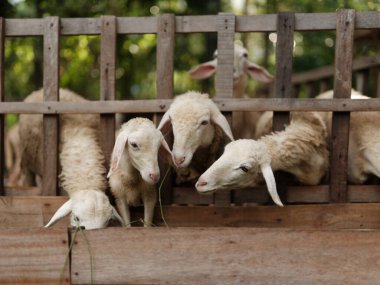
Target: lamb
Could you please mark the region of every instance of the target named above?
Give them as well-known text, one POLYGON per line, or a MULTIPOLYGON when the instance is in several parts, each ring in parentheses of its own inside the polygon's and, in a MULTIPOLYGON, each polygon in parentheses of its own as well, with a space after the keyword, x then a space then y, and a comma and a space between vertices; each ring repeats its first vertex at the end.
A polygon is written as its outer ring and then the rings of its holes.
POLYGON ((177 183, 190 182, 195 182, 201 173, 207 169, 221 154, 225 145, 229 140, 233 140, 232 132, 226 118, 222 114, 213 101, 209 98, 208 94, 203 94, 193 91, 177 96, 172 103, 159 124, 158 129, 165 133, 166 126, 171 123, 174 136, 174 141, 172 151, 174 164, 177 168, 177 183))
POLYGON ((269 193, 276 204, 282 207, 282 203, 277 193, 273 171, 281 170, 293 174, 300 183, 310 185, 318 184, 321 179, 325 174, 328 168, 328 151, 326 141, 327 132, 326 126, 319 115, 314 112, 308 113, 299 112, 292 114, 291 123, 285 130, 265 136, 258 140, 251 140, 245 139, 234 141, 227 145, 223 154, 206 172, 202 174, 196 184, 196 187, 199 193, 210 193, 218 190, 243 188, 251 186, 255 186, 261 182, 263 175, 267 185, 269 193))
MULTIPOLYGON (((60 120, 60 159, 62 170, 59 177, 62 188, 68 193, 70 198, 59 208, 45 227, 49 227, 65 216, 71 213, 70 225, 75 226, 80 226, 86 229, 104 228, 110 219, 115 218, 122 222, 121 218, 114 207, 112 207, 105 193, 107 185, 105 176, 104 157, 98 142, 98 133, 99 115, 61 115, 60 120)), ((20 118, 20 135, 22 162, 22 169, 30 182, 34 182, 35 175, 43 176, 43 160, 41 147, 42 143, 42 115, 28 115, 22 114, 20 118)), ((60 89, 60 100, 71 102, 86 101, 82 97, 68 90, 60 89)), ((25 102, 41 102, 43 95, 43 89, 33 93, 26 98, 25 102)))
POLYGON ((152 225, 154 208, 157 199, 154 185, 159 181, 160 175, 157 158, 159 152, 168 160, 172 161, 171 152, 161 132, 157 130, 153 122, 145 118, 134 118, 123 124, 117 137, 111 159, 111 167, 108 175, 111 191, 115 197, 118 210, 121 215, 126 226, 131 226, 131 220, 128 205, 136 206, 142 198, 144 206, 144 225, 148 226, 152 225))
POLYGON ((7 130, 5 137, 5 162, 6 168, 8 172, 8 179, 7 184, 11 186, 14 185, 19 185, 22 183, 21 168, 21 154, 20 147, 19 128, 19 124, 17 123, 7 130))
MULTIPOLYGON (((273 76, 264 68, 248 60, 248 51, 243 47, 236 44, 234 46, 234 60, 233 83, 233 98, 250 98, 245 93, 246 88, 247 86, 248 74, 255 79, 267 83, 273 81, 273 76)), ((252 138, 255 131, 256 122, 259 118, 261 114, 260 112, 234 112, 233 114, 232 127, 235 137, 242 138, 252 138)), ((215 51, 213 60, 204 63, 196 66, 189 71, 190 76, 195 79, 204 79, 210 77, 216 72, 217 62, 217 51, 215 51)))

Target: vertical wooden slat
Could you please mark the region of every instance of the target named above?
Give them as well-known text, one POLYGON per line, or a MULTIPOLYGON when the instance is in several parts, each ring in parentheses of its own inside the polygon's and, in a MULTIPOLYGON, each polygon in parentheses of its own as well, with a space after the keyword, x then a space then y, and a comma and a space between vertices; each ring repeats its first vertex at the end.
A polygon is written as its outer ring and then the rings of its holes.
POLYGON ((308 82, 306 85, 306 90, 307 98, 313 98, 317 96, 318 94, 318 88, 316 84, 316 82, 308 82))
MULTIPOLYGON (((115 100, 115 78, 116 56, 116 16, 101 16, 101 44, 100 67, 100 100, 115 100)), ((102 114, 100 120, 100 143, 105 159, 105 165, 108 170, 110 157, 111 155, 115 139, 115 114, 102 114)))
POLYGON ((376 98, 380 98, 380 67, 376 67, 374 70, 374 97, 376 98))
MULTIPOLYGON (((275 92, 274 97, 283 98, 291 98, 292 95, 291 88, 292 62, 294 39, 295 18, 294 13, 288 12, 278 13, 277 22, 277 32, 276 55, 276 63, 275 86, 275 92)), ((289 112, 275 112, 273 118, 273 131, 279 131, 284 129, 284 125, 289 123, 289 112)))
MULTIPOLYGON (((4 44, 5 38, 5 22, 4 18, 0 17, 0 102, 4 101, 4 67, 5 69, 4 62, 4 48, 5 42, 4 44)), ((5 159, 4 146, 5 135, 4 130, 5 121, 5 117, 4 115, 0 115, 0 196, 5 195, 4 184, 4 163, 5 159)))
POLYGON ((369 74, 369 70, 367 69, 368 70, 363 70, 356 73, 356 80, 355 89, 361 93, 364 94, 368 95, 368 88, 369 74))
POLYGON ((328 90, 330 90, 329 80, 327 79, 323 79, 320 83, 319 89, 319 93, 322 93, 328 90))
MULTIPOLYGON (((43 50, 44 56, 44 70, 43 75, 44 97, 44 101, 59 101, 59 44, 60 22, 59 17, 54 16, 45 18, 44 39, 44 46, 43 50)), ((58 123, 59 125, 59 119, 58 115, 43 115, 44 140, 43 149, 43 159, 44 163, 43 184, 42 195, 58 195, 58 154, 59 132, 58 123)))
MULTIPOLYGON (((337 12, 336 29, 336 43, 335 56, 334 79, 334 98, 350 98, 352 81, 352 62, 353 42, 355 15, 355 10, 343 9, 337 12)), ((332 126, 332 130, 330 154, 330 201, 335 203, 338 202, 345 202, 347 198, 347 168, 348 146, 350 119, 350 112, 333 113, 332 126)))
MULTIPOLYGON (((235 17, 233 14, 225 13, 219 13, 217 20, 217 39, 218 61, 216 79, 216 98, 233 98, 233 75, 234 53, 235 22, 235 17)), ((221 206, 230 205, 232 197, 232 192, 222 192, 214 193, 214 205, 221 206)), ((232 118, 231 114, 225 114, 231 125, 232 118)))
MULTIPOLYGON (((157 76, 156 81, 157 99, 169 99, 173 97, 173 85, 174 63, 174 50, 175 28, 175 14, 164 14, 158 17, 157 42, 157 76)), ((172 174, 170 170, 170 166, 165 162, 160 161, 161 180, 162 187, 161 196, 163 204, 171 204, 173 200, 173 191, 172 174), (162 181, 168 170, 169 172, 164 181, 162 181)), ((169 144, 173 141, 171 134, 165 137, 169 144)), ((162 115, 155 115, 155 121, 158 122, 162 119, 162 115)))

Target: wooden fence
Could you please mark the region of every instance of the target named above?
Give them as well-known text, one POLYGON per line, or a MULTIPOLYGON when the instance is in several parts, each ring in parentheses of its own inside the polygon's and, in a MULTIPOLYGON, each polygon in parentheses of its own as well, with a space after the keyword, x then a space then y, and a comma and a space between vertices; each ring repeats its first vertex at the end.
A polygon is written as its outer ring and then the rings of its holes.
MULTIPOLYGON (((9 196, 0 198, 0 225, 10 229, 0 230, 0 279, 2 284, 50 284, 57 279, 73 235, 65 229, 66 221, 49 230, 24 228, 41 227, 66 197, 45 197, 57 195, 58 153, 58 114, 71 113, 99 113, 101 117, 101 145, 108 158, 114 143, 114 113, 154 113, 158 115, 167 110, 173 95, 173 72, 174 40, 176 33, 216 32, 218 36, 218 60, 215 101, 223 112, 274 110, 274 130, 281 130, 288 121, 290 111, 333 111, 333 138, 331 152, 330 180, 328 184, 316 186, 286 186, 285 204, 323 203, 327 205, 293 205, 282 208, 271 206, 248 207, 240 205, 246 203, 267 203, 268 197, 264 188, 217 193, 212 196, 199 196, 194 189, 175 187, 169 180, 164 191, 164 211, 169 226, 203 227, 199 228, 159 229, 135 229, 124 234, 125 229, 116 228, 86 232, 91 245, 93 263, 90 263, 83 237, 79 237, 69 258, 70 267, 63 271, 63 284, 89 284, 92 264, 95 284, 119 284, 123 283, 144 284, 183 284, 194 283, 215 284, 248 283, 252 280, 257 280, 256 284, 376 284, 380 275, 376 261, 379 257, 379 231, 356 231, 356 229, 379 229, 380 204, 370 202, 380 202, 380 187, 376 185, 347 185, 347 155, 350 111, 380 111, 380 98, 361 100, 350 100, 353 39, 354 29, 380 29, 380 12, 357 12, 350 10, 340 10, 335 13, 304 14, 287 12, 276 15, 236 16, 224 13, 210 16, 176 16, 169 14, 152 17, 113 17, 70 19, 51 17, 40 19, 0 19, 0 101, 4 101, 4 37, 42 36, 44 40, 44 103, 0 102, 0 146, 3 150, 4 132, 4 115, 8 113, 44 114, 44 174, 42 196, 21 197, 9 196), (301 99, 293 98, 291 82, 293 39, 294 31, 315 31, 336 30, 336 45, 334 75, 334 100, 301 99), (232 78, 233 44, 235 32, 277 32, 275 98, 265 99, 232 99, 233 82, 232 78), (101 35, 100 82, 101 100, 88 103, 59 102, 59 38, 66 35, 101 35), (142 34, 157 33, 157 97, 153 100, 115 101, 115 48, 117 34, 142 34), (229 228, 230 227, 274 227, 278 229, 229 228), (189 256, 188 262, 183 262, 183 256, 189 256), (44 268, 37 266, 42 259, 44 268), (211 226, 222 227, 217 229, 205 228, 211 226), (292 253, 295 240, 298 246, 292 253), (302 229, 280 229, 281 227, 302 229)), ((0 151, 0 181, 4 173, 4 154, 0 151)), ((156 215, 155 224, 162 225, 160 215, 156 215)), ((4 185, 0 184, 0 194, 5 195, 4 185)), ((134 214, 141 217, 141 208, 134 214)))

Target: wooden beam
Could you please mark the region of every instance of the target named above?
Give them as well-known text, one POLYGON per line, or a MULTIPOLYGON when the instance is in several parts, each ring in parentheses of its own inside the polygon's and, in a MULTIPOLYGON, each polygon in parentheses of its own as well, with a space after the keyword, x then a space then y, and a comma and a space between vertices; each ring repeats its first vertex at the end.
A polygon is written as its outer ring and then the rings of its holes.
MULTIPOLYGON (((337 25, 336 38, 335 61, 334 88, 334 98, 351 98, 352 72, 353 38, 355 26, 355 10, 342 9, 337 11, 337 25)), ((332 129, 330 153, 330 194, 331 202, 345 202, 347 199, 347 171, 348 147, 350 120, 350 112, 344 112, 342 113, 334 113, 332 119, 332 129)))
POLYGON ((100 231, 86 231, 84 236, 78 235, 72 253, 71 274, 72 284, 89 284, 91 274, 90 257, 92 258, 94 284, 188 284, 251 284, 253 280, 257 284, 376 284, 380 278, 380 274, 376 260, 380 256, 379 241, 380 231, 327 231, 279 229, 231 228, 173 228, 149 229, 139 228, 131 229, 110 228, 100 231), (86 239, 92 248, 90 256, 86 239))
MULTIPOLYGON (((4 58, 5 48, 4 50, 5 44, 5 22, 4 18, 0 17, 0 102, 4 102, 4 75, 5 65, 4 58)), ((0 195, 5 195, 4 183, 5 159, 4 145, 5 137, 5 117, 2 113, 0 116, 0 195)))
MULTIPOLYGON (((44 61, 43 83, 44 89, 44 101, 59 101, 59 34, 60 30, 59 17, 48 17, 44 19, 44 41, 43 45, 44 61)), ((58 195, 58 163, 59 125, 59 119, 57 115, 45 114, 43 120, 43 132, 44 136, 43 141, 43 166, 44 168, 42 185, 42 195, 58 195)))
MULTIPOLYGON (((100 100, 105 101, 111 101, 116 99, 115 92, 115 79, 116 57, 116 16, 101 16, 101 32, 100 77, 100 100)), ((115 140, 115 114, 101 114, 100 119, 100 143, 105 159, 105 166, 108 170, 109 163, 115 140)))
MULTIPOLYGON (((288 98, 292 97, 291 86, 288 82, 291 82, 293 50, 294 40, 294 34, 295 20, 294 13, 288 12, 278 13, 277 26, 276 60, 275 89, 274 97, 283 98, 288 98)), ((286 124, 289 124, 289 112, 275 112, 273 116, 273 131, 279 131, 284 129, 286 124)))
MULTIPOLYGON (((335 30, 336 24, 335 17, 335 13, 295 13, 295 31, 310 31, 335 30)), ((216 32, 218 29, 218 16, 212 15, 203 15, 201 16, 176 16, 176 33, 216 32)), ((275 32, 277 25, 277 14, 268 14, 266 15, 248 15, 236 17, 236 32, 275 32)), ((61 35, 99 35, 101 32, 101 23, 99 18, 61 18, 61 35)), ((117 17, 117 34, 136 34, 157 33, 157 17, 117 17)), ((44 30, 44 26, 43 19, 6 19, 6 36, 43 36, 44 30)), ((356 25, 357 29, 376 29, 380 28, 380 12, 357 12, 356 25)))
MULTIPOLYGON (((174 77, 174 58, 175 36, 176 23, 174 14, 164 14, 158 17, 157 46, 157 76, 156 81, 157 99, 172 99, 174 91, 173 83, 174 77)), ((159 162, 161 177, 159 184, 162 190, 161 197, 163 204, 171 204, 172 202, 173 174, 171 169, 167 162, 159 160, 159 162)), ((172 132, 164 136, 170 146, 173 142, 173 137, 172 132)), ((155 115, 154 119, 158 125, 158 122, 162 119, 162 115, 156 114, 155 115)))
POLYGON ((69 264, 64 267, 65 256, 68 252, 68 238, 67 229, 63 228, 57 229, 40 229, 36 228, 10 229, 1 228, 0 233, 0 284, 43 284, 47 285, 54 284, 70 284, 69 264), (64 272, 60 283, 61 269, 64 272))

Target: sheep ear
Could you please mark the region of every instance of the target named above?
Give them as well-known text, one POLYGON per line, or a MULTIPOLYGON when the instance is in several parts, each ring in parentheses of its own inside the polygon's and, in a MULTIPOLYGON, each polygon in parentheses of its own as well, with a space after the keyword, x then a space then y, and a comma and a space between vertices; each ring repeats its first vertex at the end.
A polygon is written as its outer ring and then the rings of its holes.
POLYGON ((47 228, 51 226, 59 220, 71 213, 72 209, 72 203, 70 198, 69 200, 62 205, 56 212, 48 223, 43 227, 47 228))
POLYGON ((170 123, 170 117, 169 110, 165 112, 157 128, 159 130, 162 132, 163 132, 163 128, 167 125, 166 124, 170 123))
POLYGON ((247 73, 253 78, 259 81, 268 83, 269 82, 273 81, 273 76, 264 68, 258 65, 247 60, 247 73))
POLYGON ((283 207, 283 205, 277 192, 275 179, 274 176, 271 166, 267 163, 266 163, 259 165, 261 166, 261 170, 262 172, 267 185, 268 191, 273 201, 279 206, 283 207))
POLYGON ((219 126, 224 132, 231 140, 232 141, 234 140, 233 136, 232 131, 228 122, 224 115, 216 108, 211 108, 213 109, 211 112, 211 118, 212 122, 219 126))
POLYGON ((128 139, 128 133, 124 131, 121 131, 118 135, 115 143, 114 148, 112 153, 111 162, 109 173, 108 172, 107 178, 109 178, 112 174, 118 167, 121 157, 125 148, 125 145, 128 139))
POLYGON ((163 138, 161 142, 161 145, 159 149, 159 156, 165 159, 170 165, 174 167, 173 159, 172 157, 172 153, 167 143, 164 138, 163 138))
POLYGON ((118 213, 116 209, 112 206, 112 218, 116 219, 117 220, 121 223, 122 226, 125 226, 125 224, 123 220, 119 214, 118 213))
POLYGON ((198 80, 207 78, 211 76, 215 73, 217 64, 217 60, 215 58, 214 60, 203 63, 198 65, 193 68, 188 72, 190 76, 194 79, 198 79, 198 80))

